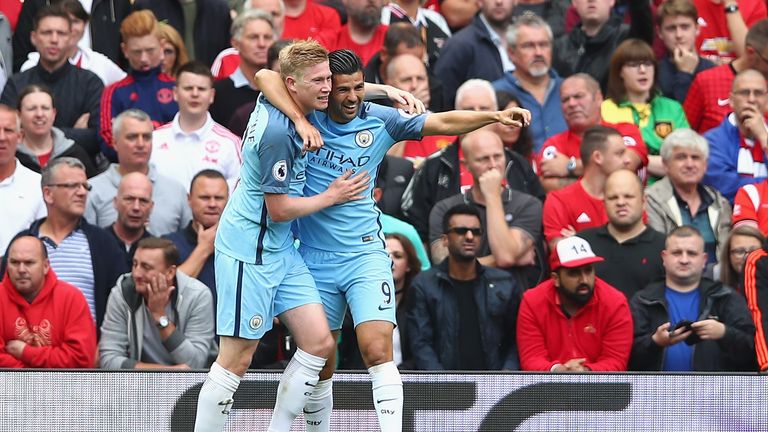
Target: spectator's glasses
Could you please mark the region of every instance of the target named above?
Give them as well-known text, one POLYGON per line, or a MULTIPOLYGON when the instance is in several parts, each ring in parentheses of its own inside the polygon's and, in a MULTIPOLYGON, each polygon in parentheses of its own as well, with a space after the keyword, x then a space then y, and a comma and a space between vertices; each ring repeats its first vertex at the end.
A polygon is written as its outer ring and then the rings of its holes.
POLYGON ((766 90, 760 89, 739 89, 741 90, 734 91, 733 94, 744 98, 749 98, 751 94, 756 98, 760 98, 765 97, 768 93, 766 90))
POLYGON ((654 66, 654 62, 649 60, 640 60, 636 61, 629 61, 625 63, 624 62, 624 66, 635 69, 640 69, 640 67, 650 68, 654 66))
POLYGON ((82 187, 87 191, 91 191, 92 187, 88 182, 70 182, 68 183, 64 183, 48 184, 45 186, 52 187, 58 187, 70 190, 76 190, 82 187))
POLYGON ((730 254, 736 258, 740 259, 744 257, 755 250, 759 249, 759 247, 754 247, 756 248, 735 248, 731 250, 730 249, 730 254))
POLYGON ((475 237, 480 236, 484 233, 482 228, 455 227, 454 227, 447 230, 448 233, 453 233, 461 236, 465 236, 470 231, 475 237))

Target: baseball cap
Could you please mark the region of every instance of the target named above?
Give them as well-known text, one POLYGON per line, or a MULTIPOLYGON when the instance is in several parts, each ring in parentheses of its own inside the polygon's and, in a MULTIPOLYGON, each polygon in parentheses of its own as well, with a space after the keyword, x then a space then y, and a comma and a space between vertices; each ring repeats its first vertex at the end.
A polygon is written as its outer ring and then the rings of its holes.
POLYGON ((590 244, 583 238, 576 236, 573 236, 562 239, 557 243, 555 251, 552 253, 550 266, 553 271, 560 267, 572 268, 603 261, 604 259, 595 255, 591 248, 590 244))

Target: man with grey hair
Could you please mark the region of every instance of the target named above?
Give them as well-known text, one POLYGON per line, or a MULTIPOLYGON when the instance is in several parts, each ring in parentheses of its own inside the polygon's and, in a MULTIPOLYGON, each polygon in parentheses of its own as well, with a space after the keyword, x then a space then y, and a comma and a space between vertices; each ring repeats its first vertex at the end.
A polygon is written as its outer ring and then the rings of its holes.
MULTIPOLYGON (((274 26, 275 40, 281 39, 284 27, 285 15, 285 5, 283 0, 246 0, 240 2, 242 5, 237 7, 243 12, 253 10, 259 10, 270 15, 274 26)), ((238 49, 233 46, 223 50, 217 55, 210 68, 213 75, 216 80, 221 80, 230 76, 237 71, 241 61, 238 49)))
POLYGON ((43 198, 47 208, 47 216, 32 223, 30 227, 15 236, 33 236, 42 239, 46 247, 51 266, 60 279, 77 287, 84 295, 98 328, 102 322, 110 289, 120 275, 128 270, 120 247, 115 239, 106 231, 89 223, 83 218, 87 197, 91 187, 87 180, 84 165, 77 159, 70 157, 62 157, 50 161, 43 170, 41 181, 43 198))
MULTIPOLYGON (((434 205, 441 200, 458 194, 470 188, 473 183, 472 176, 460 162, 463 158, 460 147, 460 138, 426 159, 415 173, 405 191, 401 208, 408 221, 417 229, 420 237, 426 245, 429 241, 429 215, 434 205)), ((503 175, 509 188, 532 195, 543 201, 545 193, 529 162, 522 156, 505 148, 505 167, 503 175)), ((470 79, 457 89, 455 110, 493 111, 497 109, 497 102, 494 90, 488 81, 477 79, 470 79)))
POLYGON ((130 109, 123 112, 114 119, 113 130, 115 139, 114 146, 120 159, 120 163, 113 163, 106 171, 91 179, 93 190, 88 200, 85 212, 85 218, 92 223, 105 228, 113 224, 117 219, 118 214, 113 203, 121 180, 124 175, 135 172, 145 174, 153 184, 152 199, 156 204, 150 214, 148 230, 156 235, 161 235, 179 230, 187 225, 191 219, 191 212, 187 204, 185 187, 176 180, 159 173, 155 167, 149 163, 152 149, 153 124, 148 115, 139 109, 130 109))
POLYGON ((756 184, 768 178, 768 168, 766 154, 768 147, 768 126, 764 118, 768 110, 768 86, 762 73, 754 69, 748 69, 738 73, 733 81, 729 98, 733 111, 724 118, 720 125, 706 132, 703 137, 710 143, 711 160, 703 179, 704 183, 719 190, 729 201, 733 201, 737 188, 749 184, 756 184))
POLYGON ((494 89, 512 94, 520 100, 521 105, 530 110, 538 122, 531 123, 531 130, 534 142, 534 151, 538 153, 546 139, 567 129, 560 105, 559 95, 562 78, 551 68, 553 35, 550 27, 543 19, 533 13, 527 13, 517 17, 506 33, 508 55, 515 67, 514 71, 506 72, 503 77, 493 82, 494 89))
POLYGON ((710 151, 707 140, 693 130, 686 128, 678 128, 666 137, 660 149, 660 157, 668 175, 646 189, 646 210, 649 227, 665 234, 682 225, 693 225, 702 233, 708 258, 708 269, 712 268, 720 255, 720 247, 725 241, 730 229, 731 217, 731 207, 727 200, 715 188, 702 184, 710 151))
POLYGON ((248 103, 255 101, 260 92, 254 80, 255 73, 267 66, 267 54, 270 47, 278 37, 272 17, 269 13, 258 9, 243 11, 233 22, 231 28, 231 45, 238 52, 240 61, 238 67, 228 78, 217 81, 214 86, 216 96, 209 110, 214 121, 220 124, 227 125, 238 108, 248 103))

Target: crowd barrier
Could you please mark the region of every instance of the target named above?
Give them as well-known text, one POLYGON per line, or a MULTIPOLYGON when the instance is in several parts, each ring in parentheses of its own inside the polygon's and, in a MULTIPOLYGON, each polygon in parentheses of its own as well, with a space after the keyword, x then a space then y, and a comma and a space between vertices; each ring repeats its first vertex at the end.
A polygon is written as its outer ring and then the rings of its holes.
MULTIPOLYGON (((746 374, 547 374, 511 373, 466 374, 457 373, 404 373, 403 377, 405 398, 404 413, 404 431, 640 431, 768 431, 768 375, 746 374)), ((0 371, 0 431, 17 432, 66 431, 123 432, 160 431, 187 432, 193 429, 197 395, 206 375, 202 372, 70 371, 7 371, 0 371)), ((332 427, 333 431, 376 431, 377 425, 367 373, 340 373, 335 376, 332 427)), ((265 431, 268 425, 278 383, 279 372, 254 372, 246 375, 239 388, 226 431, 265 431)), ((303 418, 298 418, 292 430, 304 431, 303 418)))

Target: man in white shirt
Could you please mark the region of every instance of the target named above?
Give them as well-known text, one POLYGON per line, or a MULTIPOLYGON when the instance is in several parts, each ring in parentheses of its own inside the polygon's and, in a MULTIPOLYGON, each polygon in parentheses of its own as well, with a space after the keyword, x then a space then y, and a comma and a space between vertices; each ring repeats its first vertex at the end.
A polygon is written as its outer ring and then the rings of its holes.
POLYGON ((192 178, 203 169, 214 169, 219 171, 225 176, 231 190, 238 178, 241 163, 240 146, 240 139, 224 127, 214 121, 208 110, 214 99, 213 78, 209 69, 201 63, 191 62, 179 68, 174 96, 179 105, 179 110, 172 122, 155 130, 153 134, 153 145, 151 162, 163 174, 175 179, 189 190, 192 178))
POLYGON ((3 206, 2 215, 0 219, 0 256, 4 255, 10 241, 18 232, 30 226, 35 220, 45 217, 47 213, 40 186, 41 176, 21 165, 15 157, 16 148, 20 137, 20 129, 17 111, 5 105, 0 104, 0 202, 3 206))

